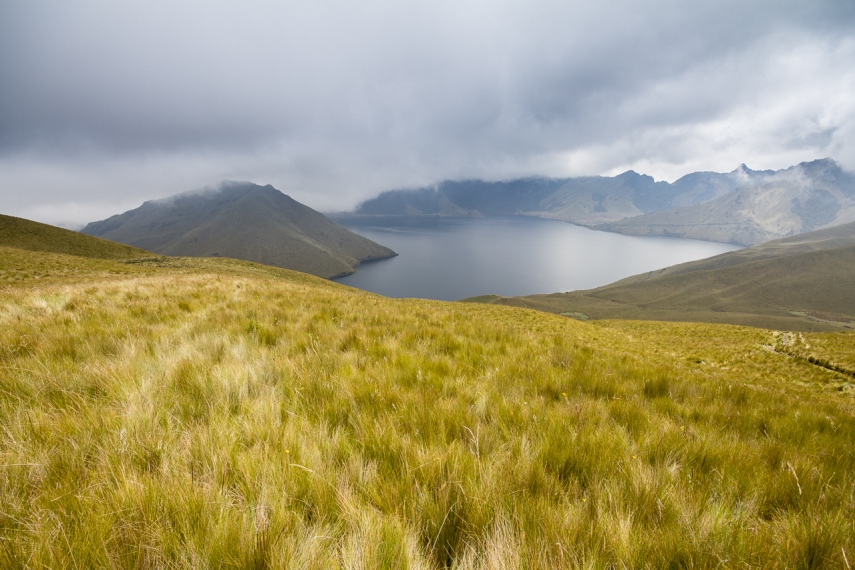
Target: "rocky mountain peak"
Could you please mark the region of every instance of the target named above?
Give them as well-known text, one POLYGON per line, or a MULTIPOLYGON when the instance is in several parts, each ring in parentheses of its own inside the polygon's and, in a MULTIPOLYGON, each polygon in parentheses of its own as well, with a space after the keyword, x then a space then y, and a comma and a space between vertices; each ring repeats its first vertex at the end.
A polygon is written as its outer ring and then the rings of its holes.
POLYGON ((798 167, 807 172, 815 173, 828 172, 837 172, 841 170, 840 166, 831 158, 825 158, 807 162, 799 163, 798 167))

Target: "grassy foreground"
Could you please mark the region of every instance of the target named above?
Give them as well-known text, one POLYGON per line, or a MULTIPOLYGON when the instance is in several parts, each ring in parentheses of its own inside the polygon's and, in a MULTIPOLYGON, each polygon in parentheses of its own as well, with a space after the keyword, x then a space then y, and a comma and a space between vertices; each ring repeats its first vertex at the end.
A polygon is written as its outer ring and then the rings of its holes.
POLYGON ((855 562, 855 377, 855 334, 790 335, 734 326, 606 321, 591 324, 513 307, 386 299, 299 274, 235 261, 150 258, 128 263, 0 248, 0 568, 746 568, 846 568, 855 562))

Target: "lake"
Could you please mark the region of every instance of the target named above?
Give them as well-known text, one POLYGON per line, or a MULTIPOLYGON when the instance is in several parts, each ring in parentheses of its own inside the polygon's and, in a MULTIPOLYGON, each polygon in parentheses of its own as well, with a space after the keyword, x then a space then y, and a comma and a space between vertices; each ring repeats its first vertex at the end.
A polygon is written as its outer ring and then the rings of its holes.
POLYGON ((454 300, 485 294, 515 296, 595 288, 629 276, 738 249, 736 245, 677 238, 655 237, 636 237, 593 230, 563 222, 531 217, 520 216, 493 218, 386 217, 336 220, 351 230, 396 251, 399 257, 360 264, 355 274, 336 279, 339 283, 391 297, 454 300))

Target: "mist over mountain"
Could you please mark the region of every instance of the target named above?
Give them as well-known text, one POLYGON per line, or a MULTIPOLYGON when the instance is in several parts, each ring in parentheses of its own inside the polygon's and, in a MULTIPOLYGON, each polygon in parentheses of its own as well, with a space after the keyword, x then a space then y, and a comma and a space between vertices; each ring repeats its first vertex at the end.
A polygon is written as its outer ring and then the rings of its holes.
POLYGON ((593 225, 637 215, 666 210, 687 205, 699 204, 723 195, 739 187, 768 177, 773 171, 752 171, 743 165, 730 173, 700 172, 687 175, 672 184, 663 181, 657 182, 649 176, 629 171, 614 177, 595 176, 571 178, 533 177, 497 182, 479 180, 445 181, 430 187, 387 191, 359 205, 353 212, 359 215, 410 215, 477 216, 534 215, 558 219, 584 225, 593 225))
POLYGON ((396 255, 393 251, 350 231, 316 211, 296 201, 269 185, 261 186, 248 182, 226 181, 218 185, 206 187, 159 200, 146 202, 138 208, 88 225, 81 232, 166 255, 214 257, 231 257, 301 271, 328 278, 350 274, 361 261, 390 257, 396 255))
POLYGON ((855 220, 855 176, 844 171, 831 159, 822 159, 778 171, 755 171, 743 164, 730 173, 700 172, 688 174, 673 182, 655 181, 652 177, 631 171, 613 177, 545 178, 526 178, 500 182, 476 180, 442 182, 432 187, 388 191, 359 205, 353 213, 357 215, 477 216, 530 215, 561 220, 599 229, 632 235, 655 235, 693 238, 747 245, 855 220))
POLYGON ((633 235, 675 236, 733 243, 740 245, 754 245, 770 240, 855 221, 855 176, 844 171, 830 158, 801 164, 753 180, 712 200, 668 211, 658 212, 597 226, 600 229, 633 235))

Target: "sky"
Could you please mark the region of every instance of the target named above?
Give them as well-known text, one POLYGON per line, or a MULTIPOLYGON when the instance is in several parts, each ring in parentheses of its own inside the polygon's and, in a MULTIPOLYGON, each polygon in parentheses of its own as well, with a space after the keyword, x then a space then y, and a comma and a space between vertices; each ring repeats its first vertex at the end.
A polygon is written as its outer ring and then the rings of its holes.
POLYGON ((575 0, 311 0, 205 0, 122 2, 111 0, 4 0, 0 5, 0 213, 75 228, 157 199, 228 179, 270 184, 309 206, 325 212, 347 210, 384 190, 428 185, 447 179, 477 178, 500 180, 523 176, 613 175, 630 169, 669 181, 696 170, 731 171, 742 162, 755 169, 777 169, 828 156, 855 171, 855 1, 851 0, 575 0))

